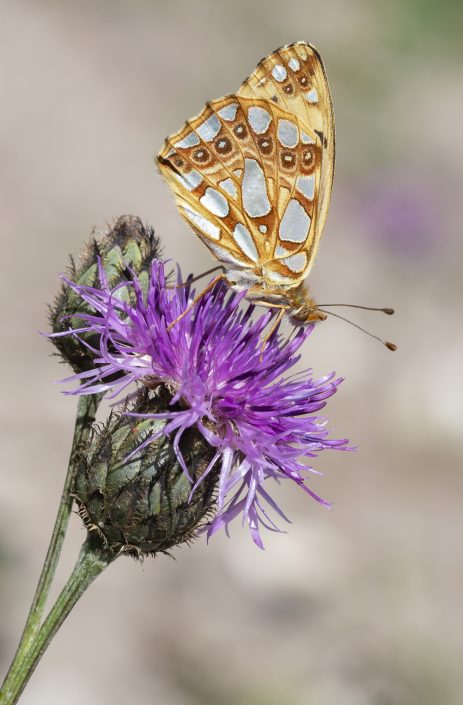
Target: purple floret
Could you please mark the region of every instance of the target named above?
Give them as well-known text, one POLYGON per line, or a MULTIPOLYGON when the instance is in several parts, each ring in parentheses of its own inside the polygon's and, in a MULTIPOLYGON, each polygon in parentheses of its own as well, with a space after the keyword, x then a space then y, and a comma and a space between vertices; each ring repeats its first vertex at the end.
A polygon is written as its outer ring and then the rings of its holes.
POLYGON ((252 316, 254 306, 240 307, 244 294, 231 294, 223 283, 218 284, 168 331, 168 326, 184 311, 193 297, 190 287, 167 288, 163 261, 153 261, 147 294, 134 274, 131 280, 132 299, 130 304, 121 294, 127 282, 110 290, 100 263, 100 289, 78 285, 65 279, 68 285, 96 311, 95 315, 79 314, 83 327, 68 334, 78 336, 88 332, 99 333, 100 348, 95 351, 95 368, 64 380, 79 380, 80 386, 69 394, 91 394, 106 391, 111 399, 135 383, 164 382, 172 391, 171 405, 181 402, 181 408, 153 416, 167 420, 163 430, 143 441, 144 446, 161 435, 172 435, 174 449, 185 474, 189 476, 179 445, 183 432, 195 424, 216 452, 200 482, 210 471, 219 469, 217 514, 207 527, 208 536, 225 527, 239 514, 248 523, 254 542, 262 548, 260 526, 279 531, 270 514, 274 513, 287 520, 280 508, 267 492, 271 480, 291 479, 322 505, 328 505, 307 486, 304 476, 307 471, 315 472, 306 462, 324 449, 347 449, 347 439, 329 440, 324 418, 316 416, 342 381, 333 374, 314 380, 309 370, 283 377, 299 360, 298 351, 314 327, 301 328, 290 341, 275 332, 261 350, 266 328, 275 314, 270 310, 256 320, 252 316))

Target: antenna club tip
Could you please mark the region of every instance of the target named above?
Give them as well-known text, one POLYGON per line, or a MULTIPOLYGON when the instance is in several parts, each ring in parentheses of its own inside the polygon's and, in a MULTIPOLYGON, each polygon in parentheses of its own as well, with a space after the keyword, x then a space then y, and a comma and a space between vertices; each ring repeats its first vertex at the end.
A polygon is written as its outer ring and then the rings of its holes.
POLYGON ((385 345, 388 349, 392 351, 396 351, 397 349, 397 345, 391 342, 387 341, 386 340, 385 345))
POLYGON ((392 308, 384 308, 383 311, 388 315, 393 315, 395 312, 396 311, 392 308))

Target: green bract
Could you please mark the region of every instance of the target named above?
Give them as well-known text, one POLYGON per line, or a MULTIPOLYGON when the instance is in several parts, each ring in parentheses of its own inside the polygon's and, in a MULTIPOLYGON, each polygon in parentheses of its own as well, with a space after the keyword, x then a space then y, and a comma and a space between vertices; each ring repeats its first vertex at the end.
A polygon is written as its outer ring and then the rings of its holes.
MULTIPOLYGON (((74 492, 81 516, 88 530, 95 533, 111 551, 123 551, 138 555, 167 550, 194 537, 196 528, 212 509, 217 474, 212 472, 198 485, 190 499, 192 485, 180 465, 170 439, 162 436, 138 452, 137 448, 144 439, 162 428, 167 422, 162 419, 143 419, 113 414, 104 427, 95 434, 90 447, 82 452, 75 480, 74 492)), ((180 447, 193 482, 197 481, 205 471, 214 453, 199 432, 193 428, 183 434, 180 447)), ((142 391, 131 411, 139 413, 157 413, 166 408, 166 396, 164 387, 158 387, 155 391, 142 391)))

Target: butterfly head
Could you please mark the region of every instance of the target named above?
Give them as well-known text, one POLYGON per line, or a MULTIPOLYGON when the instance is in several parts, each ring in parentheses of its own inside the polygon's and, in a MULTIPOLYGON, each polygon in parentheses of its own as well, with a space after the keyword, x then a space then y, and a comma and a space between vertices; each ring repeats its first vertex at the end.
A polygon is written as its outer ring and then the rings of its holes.
POLYGON ((397 347, 395 344, 383 339, 360 326, 356 323, 336 312, 332 311, 332 307, 340 307, 361 309, 373 311, 378 311, 390 315, 394 314, 394 309, 388 307, 384 308, 380 308, 354 304, 317 304, 310 296, 306 287, 303 284, 291 291, 290 296, 287 296, 290 307, 288 310, 288 314, 291 321, 295 326, 302 326, 327 319, 328 315, 341 319, 373 338, 380 342, 391 351, 395 351, 397 347))
POLYGON ((288 297, 290 300, 291 308, 288 312, 289 317, 293 325, 298 326, 304 326, 310 323, 318 322, 326 320, 327 316, 325 312, 319 310, 315 301, 310 295, 303 283, 302 285, 291 291, 288 297))
POLYGON ((327 319, 327 314, 317 309, 315 305, 311 306, 306 304, 295 310, 294 310, 289 313, 289 317, 294 326, 304 326, 310 323, 323 321, 327 319))

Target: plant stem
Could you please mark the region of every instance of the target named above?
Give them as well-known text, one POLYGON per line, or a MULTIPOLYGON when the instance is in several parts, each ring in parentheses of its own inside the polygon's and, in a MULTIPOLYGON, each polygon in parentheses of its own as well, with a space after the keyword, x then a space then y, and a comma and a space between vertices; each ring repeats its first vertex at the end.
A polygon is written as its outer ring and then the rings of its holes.
POLYGON ((78 403, 73 440, 69 463, 56 520, 45 560, 19 645, 7 676, 8 680, 10 671, 14 669, 19 655, 24 653, 30 646, 39 628, 52 580, 54 576, 68 525, 73 502, 73 498, 70 495, 74 479, 79 450, 88 439, 102 395, 84 395, 78 397, 78 403))
POLYGON ((95 578, 116 558, 117 554, 105 549, 98 540, 90 536, 82 546, 77 562, 69 579, 43 623, 36 633, 32 641, 22 642, 0 692, 0 705, 15 705, 41 657, 55 634, 76 603, 95 578))

